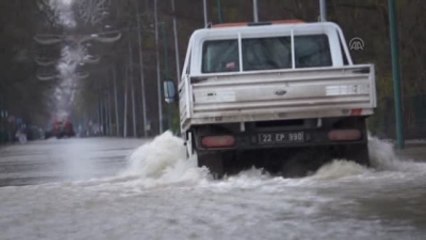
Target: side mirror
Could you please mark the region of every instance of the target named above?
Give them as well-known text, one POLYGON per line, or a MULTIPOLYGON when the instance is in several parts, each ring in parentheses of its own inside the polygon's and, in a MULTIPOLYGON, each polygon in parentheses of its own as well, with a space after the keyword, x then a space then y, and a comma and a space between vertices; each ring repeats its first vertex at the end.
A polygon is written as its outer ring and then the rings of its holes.
POLYGON ((164 80, 164 94, 166 103, 172 103, 176 101, 176 90, 174 82, 170 80, 166 80, 165 82, 164 80))

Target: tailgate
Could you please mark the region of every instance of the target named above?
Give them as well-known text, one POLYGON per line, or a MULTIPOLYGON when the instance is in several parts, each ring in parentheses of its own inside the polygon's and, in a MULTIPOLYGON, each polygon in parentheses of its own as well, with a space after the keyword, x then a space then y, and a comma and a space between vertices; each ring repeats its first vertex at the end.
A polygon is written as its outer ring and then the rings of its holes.
POLYGON ((211 122, 232 122, 256 120, 261 119, 265 120, 284 119, 335 116, 342 116, 354 109, 363 109, 360 114, 365 115, 372 114, 372 110, 376 105, 374 65, 355 65, 338 68, 334 67, 326 68, 304 69, 277 71, 225 74, 219 75, 205 75, 191 78, 191 86, 188 90, 192 93, 192 104, 188 109, 190 114, 186 114, 194 124, 199 124, 211 122))

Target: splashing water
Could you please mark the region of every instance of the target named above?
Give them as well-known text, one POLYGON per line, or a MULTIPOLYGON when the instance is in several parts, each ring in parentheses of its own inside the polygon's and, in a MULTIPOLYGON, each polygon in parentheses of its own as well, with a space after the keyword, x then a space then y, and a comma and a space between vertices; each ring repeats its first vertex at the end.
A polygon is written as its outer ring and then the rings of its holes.
POLYGON ((197 168, 196 159, 186 159, 185 150, 182 140, 167 132, 135 150, 130 156, 128 168, 118 177, 71 183, 1 188, 0 225, 5 226, 1 236, 6 239, 58 239, 65 235, 72 239, 217 239, 310 239, 314 236, 319 239, 423 239, 426 232, 424 198, 425 200, 426 164, 400 160, 389 143, 373 138, 369 140, 372 168, 366 168, 347 160, 336 160, 322 167, 312 176, 296 179, 289 179, 271 176, 259 169, 252 169, 219 181, 212 181, 206 168, 197 168), (424 172, 411 173, 420 170, 424 172))
POLYGON ((201 179, 206 179, 209 171, 205 168, 198 168, 196 162, 196 158, 186 159, 186 150, 184 146, 183 140, 177 137, 173 136, 171 132, 166 132, 163 134, 156 137, 153 141, 138 148, 129 156, 129 167, 120 175, 125 176, 137 176, 148 181, 150 180, 159 183, 169 183, 191 181, 198 181, 201 179))
POLYGON ((368 169, 356 163, 351 161, 341 160, 333 160, 332 162, 321 167, 312 177, 312 179, 317 180, 328 180, 337 179, 349 176, 359 175, 368 172, 368 169))
POLYGON ((392 171, 417 172, 426 172, 426 164, 419 162, 415 162, 410 160, 398 158, 391 143, 390 142, 386 142, 375 137, 369 137, 369 153, 371 161, 372 166, 376 169, 380 171, 385 171, 383 170, 392 171))
POLYGON ((341 160, 335 160, 330 163, 323 166, 313 176, 314 179, 336 179, 345 177, 370 173, 373 171, 385 172, 383 171, 402 172, 426 172, 426 164, 420 162, 416 162, 398 157, 394 150, 392 143, 387 141, 381 140, 376 137, 369 136, 368 144, 371 167, 370 169, 351 161, 341 160))
MULTIPOLYGON (((173 136, 171 132, 167 132, 156 137, 153 141, 138 148, 129 156, 129 167, 120 175, 128 177, 137 177, 144 181, 154 185, 181 182, 191 182, 196 183, 202 180, 212 180, 207 168, 197 168, 197 158, 186 159, 185 149, 183 140, 177 137, 173 136)), ((304 179, 316 181, 338 179, 372 173, 375 171, 426 171, 426 165, 422 163, 418 163, 406 160, 399 159, 396 154, 391 143, 379 139, 374 137, 369 137, 369 152, 372 169, 360 165, 352 161, 348 161, 343 159, 337 159, 323 166, 314 174, 304 179)), ((259 181, 276 178, 264 172, 260 169, 253 169, 244 171, 234 176, 226 177, 223 181, 242 182, 259 181)))

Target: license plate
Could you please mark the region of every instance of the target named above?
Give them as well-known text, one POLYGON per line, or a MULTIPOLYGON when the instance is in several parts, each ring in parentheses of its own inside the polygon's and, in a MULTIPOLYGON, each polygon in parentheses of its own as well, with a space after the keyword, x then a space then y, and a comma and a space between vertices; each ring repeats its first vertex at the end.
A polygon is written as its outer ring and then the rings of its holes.
POLYGON ((261 144, 269 144, 290 143, 301 143, 305 141, 305 135, 303 131, 299 131, 297 132, 293 132, 273 133, 259 133, 258 136, 258 143, 261 144))

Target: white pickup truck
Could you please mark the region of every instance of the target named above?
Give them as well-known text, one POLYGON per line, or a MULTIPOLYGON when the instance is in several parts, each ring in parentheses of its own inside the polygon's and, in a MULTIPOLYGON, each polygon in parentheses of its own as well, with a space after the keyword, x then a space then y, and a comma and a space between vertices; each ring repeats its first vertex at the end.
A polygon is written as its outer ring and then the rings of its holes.
POLYGON ((375 75, 374 66, 369 64, 353 65, 342 31, 338 25, 330 22, 308 23, 297 21, 280 21, 267 23, 222 25, 194 31, 190 39, 183 71, 182 79, 178 86, 181 129, 189 154, 197 154, 199 166, 207 166, 216 177, 234 173, 254 165, 284 176, 297 176, 307 174, 334 158, 353 160, 361 164, 369 165, 366 126, 366 118, 372 114, 376 105, 375 75))

